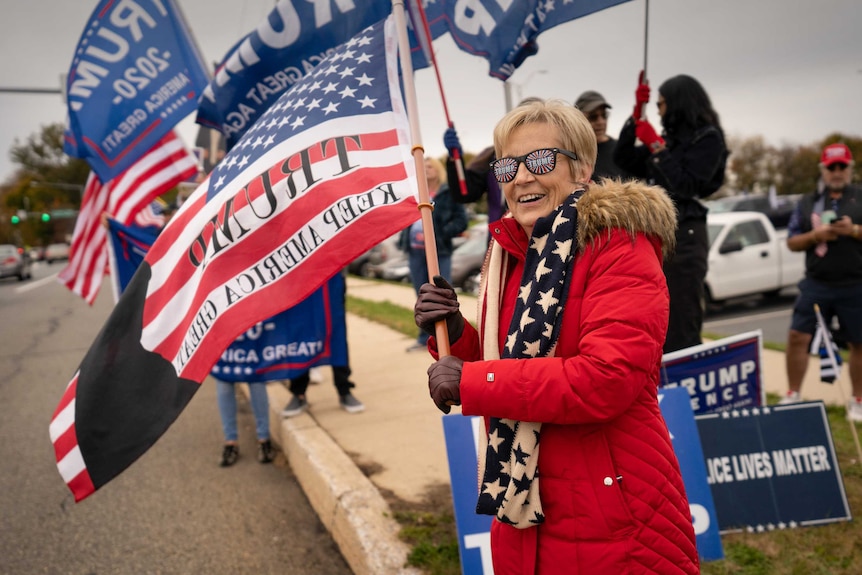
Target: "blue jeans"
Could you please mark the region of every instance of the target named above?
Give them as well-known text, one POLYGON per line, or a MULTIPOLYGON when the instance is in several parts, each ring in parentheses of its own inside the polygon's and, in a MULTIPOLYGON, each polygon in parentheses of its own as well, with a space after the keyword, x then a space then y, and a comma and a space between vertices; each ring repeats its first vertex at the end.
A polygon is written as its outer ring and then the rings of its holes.
MULTIPOLYGON (((225 441, 235 442, 238 438, 237 421, 237 404, 234 383, 217 380, 217 399, 225 441)), ((259 441, 270 439, 269 426, 269 406, 265 383, 253 383, 249 385, 252 410, 256 421, 256 433, 259 441)))
MULTIPOLYGON (((409 254, 409 267, 413 286, 417 296, 422 285, 429 282, 427 266, 427 262, 424 249, 420 250, 411 248, 409 254)), ((451 281, 451 255, 442 256, 438 254, 438 266, 440 275, 448 281, 451 281)), ((416 342, 422 345, 426 345, 430 336, 420 329, 416 342)))

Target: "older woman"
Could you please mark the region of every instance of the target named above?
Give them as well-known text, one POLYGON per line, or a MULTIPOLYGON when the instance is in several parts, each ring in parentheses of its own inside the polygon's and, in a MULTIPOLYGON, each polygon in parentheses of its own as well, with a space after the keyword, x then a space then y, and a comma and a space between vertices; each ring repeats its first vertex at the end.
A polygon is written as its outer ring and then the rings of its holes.
POLYGON ((476 512, 495 515, 490 536, 495 574, 698 573, 693 526, 677 460, 656 399, 663 343, 668 321, 668 296, 662 269, 663 250, 673 247, 675 215, 671 202, 661 190, 638 183, 589 184, 596 156, 596 137, 582 113, 561 101, 517 107, 496 125, 494 173, 502 188, 511 214, 489 225, 493 238, 483 272, 478 330, 463 320, 454 291, 440 278, 422 286, 415 308, 416 324, 432 334, 435 322, 446 320, 452 354, 441 358, 428 369, 431 398, 443 412, 460 403, 463 414, 485 416, 488 445, 480 449, 480 490, 476 512))

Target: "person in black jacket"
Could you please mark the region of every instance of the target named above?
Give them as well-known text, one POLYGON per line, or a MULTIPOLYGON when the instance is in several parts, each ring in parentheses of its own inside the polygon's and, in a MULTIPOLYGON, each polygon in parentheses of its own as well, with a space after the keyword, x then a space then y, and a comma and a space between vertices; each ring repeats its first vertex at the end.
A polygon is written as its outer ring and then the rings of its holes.
POLYGON ((577 99, 574 104, 587 118, 596 136, 598 151, 595 168, 591 177, 591 181, 598 182, 603 178, 612 178, 629 179, 629 175, 619 168, 614 161, 614 151, 616 147, 616 140, 607 134, 607 122, 611 106, 600 93, 590 90, 582 93, 577 99))
POLYGON ((728 153, 719 119, 705 90, 697 80, 687 75, 678 75, 667 80, 660 86, 657 104, 665 137, 659 136, 648 121, 640 117, 641 106, 649 100, 649 86, 641 83, 636 93, 635 113, 623 126, 614 155, 615 163, 629 173, 664 188, 677 209, 678 224, 675 253, 665 261, 664 270, 670 295, 670 321, 664 349, 665 353, 700 344, 703 319, 704 282, 707 270, 708 241, 706 219, 707 208, 698 200, 716 192, 723 183, 726 161, 728 153), (638 147, 636 140, 644 144, 638 147))

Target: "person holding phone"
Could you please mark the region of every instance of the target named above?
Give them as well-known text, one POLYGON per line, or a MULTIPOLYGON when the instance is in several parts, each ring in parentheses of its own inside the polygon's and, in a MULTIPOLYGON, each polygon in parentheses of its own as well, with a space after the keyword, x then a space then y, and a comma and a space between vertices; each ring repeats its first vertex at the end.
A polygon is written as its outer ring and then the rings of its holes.
POLYGON ((843 143, 826 145, 822 152, 820 162, 821 188, 801 199, 789 221, 787 243, 789 250, 806 252, 805 262, 806 270, 805 278, 799 284, 799 295, 795 303, 786 352, 786 363, 788 378, 788 393, 779 403, 786 404, 801 401, 800 390, 808 364, 809 347, 816 328, 815 303, 819 306, 828 326, 836 316, 850 348, 849 370, 854 396, 848 405, 847 418, 853 421, 862 421, 862 189, 851 184, 854 162, 850 149, 843 143))

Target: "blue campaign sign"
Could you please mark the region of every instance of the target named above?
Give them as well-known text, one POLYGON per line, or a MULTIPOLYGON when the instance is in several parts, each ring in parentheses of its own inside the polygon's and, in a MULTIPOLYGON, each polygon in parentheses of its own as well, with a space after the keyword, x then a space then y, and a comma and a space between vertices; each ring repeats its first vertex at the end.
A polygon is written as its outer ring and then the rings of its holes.
POLYGON ((71 156, 85 158, 104 184, 133 164, 181 120, 197 108, 197 101, 208 80, 206 69, 174 0, 161 0, 157 2, 117 2, 113 0, 101 0, 92 14, 78 44, 69 70, 66 87, 69 118, 69 125, 65 136, 64 151, 71 156))
POLYGON ((771 406, 705 415, 696 418, 721 532, 762 532, 851 520, 851 514, 835 452, 825 408, 821 401, 781 406, 771 406))
POLYGON ((346 322, 344 305, 345 279, 340 272, 300 303, 254 326, 236 339, 223 353, 220 359, 211 369, 211 374, 218 379, 231 382, 261 382, 294 378, 313 367, 321 365, 346 366, 347 362, 346 322))
POLYGON ((658 397, 661 410, 671 436, 674 451, 678 459, 690 506, 693 524, 695 529, 698 553, 702 561, 720 560, 724 558, 716 511, 707 477, 707 473, 697 427, 687 391, 682 388, 670 388, 661 390, 658 397))
POLYGON ((661 384, 663 388, 684 387, 689 391, 692 410, 697 414, 711 413, 765 405, 765 392, 762 373, 762 331, 756 330, 691 347, 664 355, 662 363, 661 384))
POLYGON ((480 434, 486 431, 480 427, 484 424, 481 417, 466 417, 459 414, 450 414, 442 417, 449 466, 450 478, 458 537, 460 557, 463 575, 493 575, 490 547, 490 531, 493 517, 486 515, 476 514, 476 505, 478 494, 478 460, 477 456, 480 434))

